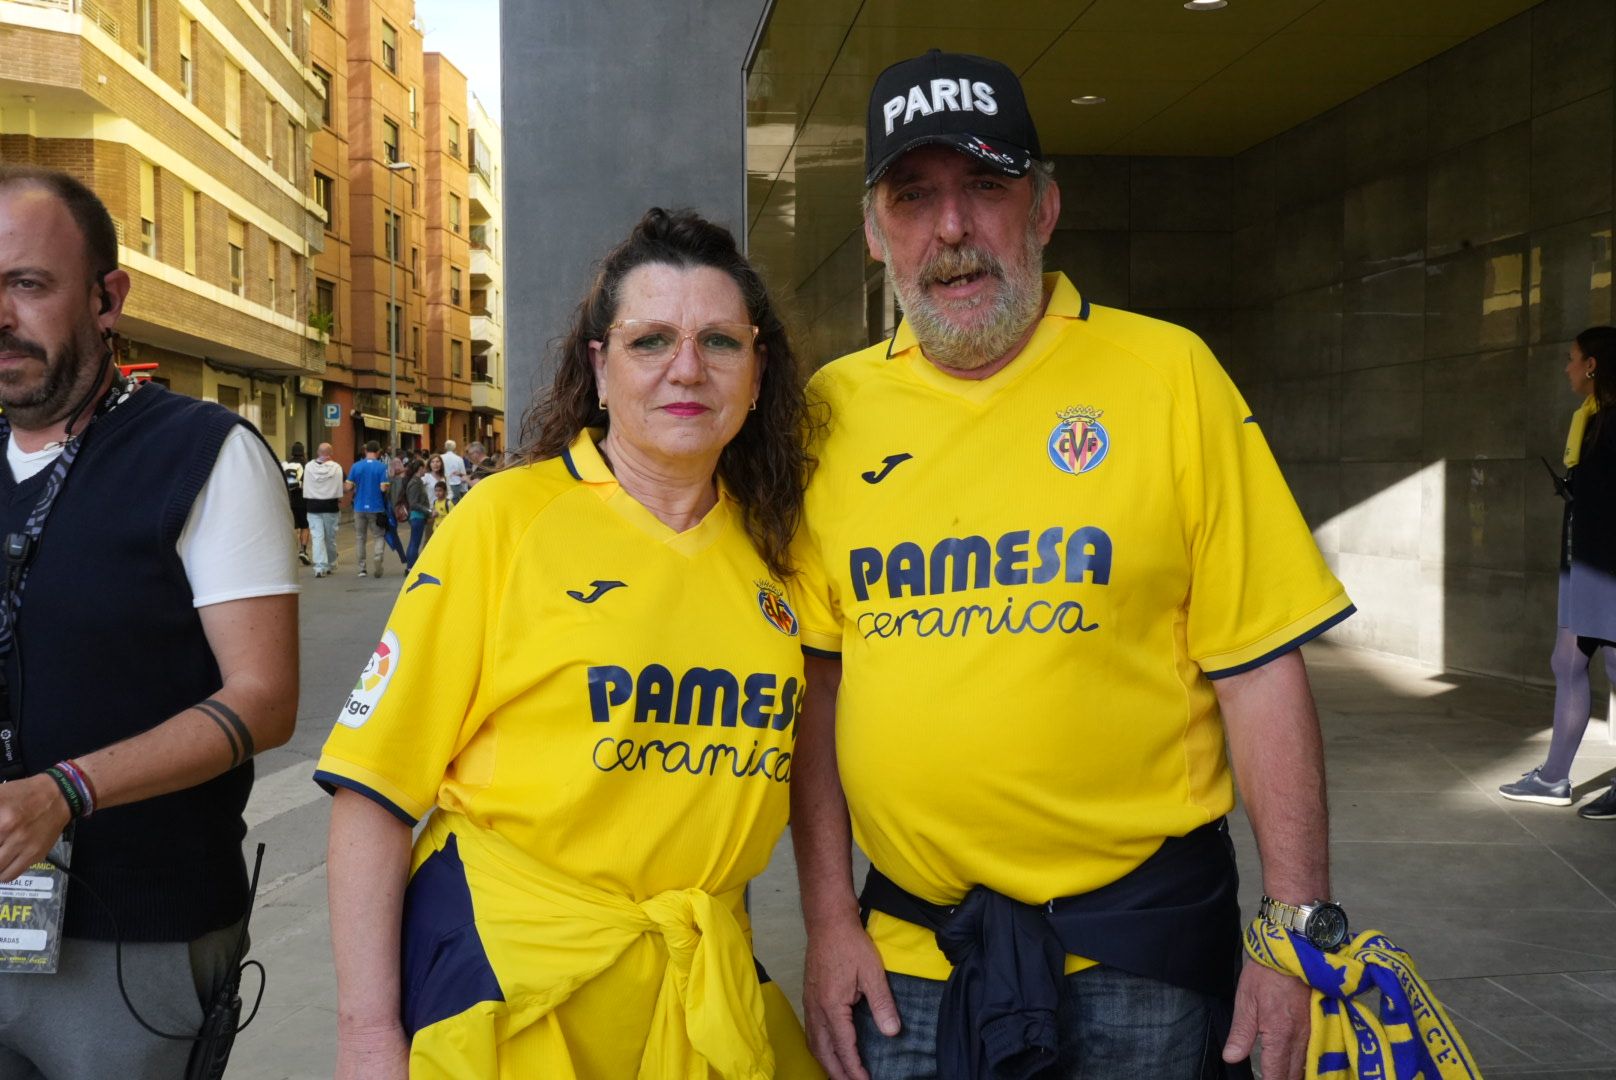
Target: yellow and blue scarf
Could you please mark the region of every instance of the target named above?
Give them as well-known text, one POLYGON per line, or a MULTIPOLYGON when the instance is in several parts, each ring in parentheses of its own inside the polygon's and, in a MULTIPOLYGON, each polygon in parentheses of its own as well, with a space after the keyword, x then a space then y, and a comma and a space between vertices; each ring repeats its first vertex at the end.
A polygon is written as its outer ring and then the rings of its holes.
POLYGON ((1478 1080, 1481 1076, 1464 1042, 1441 1005, 1416 970, 1409 955, 1376 930, 1360 932, 1350 943, 1326 954, 1299 935, 1258 918, 1245 931, 1245 950, 1254 960, 1274 970, 1303 979, 1313 988, 1306 1080, 1341 1080, 1372 1077, 1378 1080, 1478 1080), (1372 989, 1380 992, 1379 1008, 1373 1008, 1367 996, 1372 989))

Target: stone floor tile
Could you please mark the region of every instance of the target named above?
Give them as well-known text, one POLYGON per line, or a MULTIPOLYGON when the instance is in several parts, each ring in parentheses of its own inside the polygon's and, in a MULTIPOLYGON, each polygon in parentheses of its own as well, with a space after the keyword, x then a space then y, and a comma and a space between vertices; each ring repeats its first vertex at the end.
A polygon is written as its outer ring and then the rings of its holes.
MULTIPOLYGON (((1470 791, 1474 786, 1465 774, 1438 754, 1416 744, 1413 753, 1353 753, 1336 746, 1327 747, 1326 770, 1330 792, 1423 792, 1470 791)), ((1409 747, 1398 747, 1404 752, 1409 747)))
POLYGON ((1616 1080, 1616 1066, 1604 1068, 1563 1068, 1552 1066, 1531 1066, 1514 1068, 1507 1067, 1486 1069, 1485 1076, 1490 1080, 1616 1080))
POLYGON ((1568 977, 1594 994, 1616 1004, 1616 971, 1588 971, 1571 973, 1568 977))
POLYGON ((336 1018, 334 1010, 315 1006, 265 1006, 249 1028, 238 1037, 226 1075, 228 1080, 329 1080, 333 1070, 336 1018))
POLYGON ((1419 908, 1350 897, 1339 891, 1357 930, 1377 928, 1410 953, 1426 980, 1517 974, 1596 971, 1616 966, 1616 914, 1567 914, 1536 911, 1478 911, 1472 908, 1419 908))
POLYGON ((1606 912, 1616 911, 1609 901, 1555 854, 1538 845, 1426 843, 1368 843, 1345 841, 1332 844, 1332 881, 1371 885, 1380 902, 1420 907, 1458 907, 1485 910, 1524 910, 1606 912))
POLYGON ((1334 842, 1394 843, 1399 842, 1430 842, 1508 844, 1536 844, 1536 838, 1481 793, 1471 790, 1370 792, 1340 788, 1332 782, 1330 804, 1331 834, 1334 842))
POLYGON ((1602 1042, 1584 1033, 1571 1023, 1512 990, 1506 981, 1483 978, 1442 981, 1432 987, 1465 1034, 1467 1021, 1475 1030, 1484 1031, 1528 1060, 1520 1063, 1573 1065, 1604 1064, 1611 1060, 1611 1049, 1602 1042))

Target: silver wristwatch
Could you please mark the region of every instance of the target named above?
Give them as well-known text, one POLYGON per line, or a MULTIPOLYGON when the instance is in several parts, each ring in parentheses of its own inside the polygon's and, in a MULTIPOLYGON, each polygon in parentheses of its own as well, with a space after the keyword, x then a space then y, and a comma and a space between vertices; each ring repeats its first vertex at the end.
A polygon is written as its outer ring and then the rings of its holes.
POLYGON ((1346 942, 1348 936, 1348 920, 1343 907, 1331 901, 1319 899, 1307 904, 1289 905, 1264 895, 1259 906, 1259 917, 1273 925, 1301 934, 1310 944, 1323 951, 1333 950, 1346 942))

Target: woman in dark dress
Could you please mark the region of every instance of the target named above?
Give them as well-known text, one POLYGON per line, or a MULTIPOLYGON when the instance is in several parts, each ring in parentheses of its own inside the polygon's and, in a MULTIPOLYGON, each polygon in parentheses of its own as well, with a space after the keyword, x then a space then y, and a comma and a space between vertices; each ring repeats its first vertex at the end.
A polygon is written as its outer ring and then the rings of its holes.
MULTIPOLYGON (((1571 348, 1565 371, 1573 390, 1583 396, 1582 406, 1574 413, 1565 453, 1568 489, 1562 538, 1557 640, 1551 662, 1557 684, 1551 745, 1546 761, 1515 782, 1501 786, 1500 793, 1513 800, 1564 806, 1571 804, 1570 767, 1586 729, 1591 709, 1589 670, 1594 654, 1603 650, 1607 673, 1616 686, 1616 328, 1598 325, 1580 333, 1571 348)), ((1616 819, 1616 786, 1578 811, 1586 819, 1616 819)))

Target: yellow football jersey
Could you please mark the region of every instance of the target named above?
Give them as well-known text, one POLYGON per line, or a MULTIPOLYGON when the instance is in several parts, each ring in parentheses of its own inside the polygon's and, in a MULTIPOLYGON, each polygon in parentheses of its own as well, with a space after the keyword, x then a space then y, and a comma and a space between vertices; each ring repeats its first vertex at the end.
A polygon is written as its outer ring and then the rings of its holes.
MULTIPOLYGON (((1047 312, 1022 352, 1003 370, 980 382, 946 376, 926 360, 906 323, 893 340, 833 362, 814 376, 810 395, 830 406, 798 544, 804 646, 843 659, 837 726, 838 761, 858 843, 895 883, 931 902, 951 904, 977 883, 1029 903, 1087 892, 1129 873, 1170 836, 1182 835, 1230 811, 1233 792, 1212 680, 1257 666, 1347 617, 1353 608, 1318 551, 1253 416, 1204 343, 1186 329, 1086 302, 1063 275, 1051 274, 1047 312)), ((927 932, 876 912, 870 929, 891 970, 944 978, 949 967, 927 932)))
MULTIPOLYGON (((467 827, 491 831, 549 873, 641 903, 674 889, 734 895, 764 868, 786 821, 791 757, 804 682, 798 625, 790 600, 752 547, 739 508, 726 492, 699 525, 676 534, 618 486, 587 432, 562 458, 501 472, 482 481, 441 524, 403 586, 381 641, 344 707, 317 766, 317 781, 360 791, 412 824, 437 805, 467 827)), ((600 1007, 600 992, 566 1002, 574 1038, 590 1039, 587 1011, 600 1007)), ((484 942, 496 973, 517 953, 490 939, 484 942)), ((435 849, 423 835, 416 856, 417 867, 435 849)), ((660 953, 636 953, 641 968, 660 953)), ((632 1040, 612 1052, 636 1053, 632 1040)))

